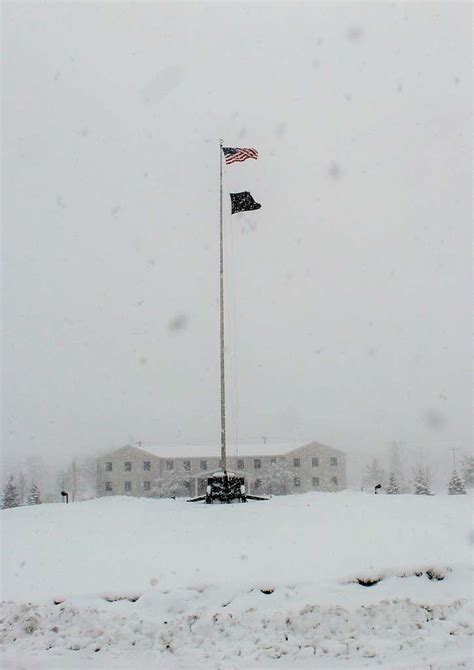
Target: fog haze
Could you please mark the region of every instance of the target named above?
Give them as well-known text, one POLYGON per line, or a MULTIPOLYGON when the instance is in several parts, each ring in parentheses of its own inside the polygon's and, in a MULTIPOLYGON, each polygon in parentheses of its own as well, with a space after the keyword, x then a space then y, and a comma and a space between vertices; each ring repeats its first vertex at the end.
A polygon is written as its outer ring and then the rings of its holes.
POLYGON ((313 439, 347 451, 384 449, 395 439, 408 449, 442 456, 453 446, 466 451, 471 442, 470 313, 471 281, 471 12, 468 4, 317 4, 313 3, 171 4, 5 4, 3 8, 3 455, 7 459, 36 454, 59 460, 78 453, 89 455, 134 441, 186 444, 219 441, 219 137, 226 146, 256 147, 260 159, 224 167, 228 424, 230 444, 262 437, 300 443, 313 439), (228 191, 249 190, 262 207, 259 211, 230 216, 228 191))

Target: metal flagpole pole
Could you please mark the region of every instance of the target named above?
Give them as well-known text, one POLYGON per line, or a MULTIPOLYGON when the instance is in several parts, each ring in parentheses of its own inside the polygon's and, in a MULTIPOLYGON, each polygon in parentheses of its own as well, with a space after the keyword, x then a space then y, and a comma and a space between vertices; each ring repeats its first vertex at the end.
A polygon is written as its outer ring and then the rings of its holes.
POLYGON ((224 263, 223 254, 224 250, 223 237, 223 205, 222 182, 223 171, 222 166, 222 152, 223 141, 221 138, 219 142, 220 164, 220 386, 221 408, 221 453, 222 467, 225 473, 227 473, 226 444, 225 404, 225 370, 224 347, 224 263))

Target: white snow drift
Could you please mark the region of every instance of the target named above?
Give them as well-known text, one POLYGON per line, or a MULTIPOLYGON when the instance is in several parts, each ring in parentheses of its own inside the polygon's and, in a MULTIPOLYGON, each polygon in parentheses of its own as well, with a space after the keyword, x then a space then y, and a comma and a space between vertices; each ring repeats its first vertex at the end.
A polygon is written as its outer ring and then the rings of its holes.
POLYGON ((472 632, 470 525, 471 496, 375 496, 347 491, 338 494, 316 493, 230 506, 188 504, 182 500, 154 500, 115 497, 70 505, 44 505, 3 511, 3 600, 0 629, 5 667, 46 668, 106 668, 110 667, 173 668, 239 668, 344 667, 433 668, 470 667, 472 632))

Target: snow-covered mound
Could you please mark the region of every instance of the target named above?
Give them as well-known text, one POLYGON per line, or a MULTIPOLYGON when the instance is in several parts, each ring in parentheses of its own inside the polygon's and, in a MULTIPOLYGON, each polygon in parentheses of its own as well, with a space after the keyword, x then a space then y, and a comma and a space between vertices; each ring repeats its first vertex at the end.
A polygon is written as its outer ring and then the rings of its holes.
POLYGON ((6 668, 106 668, 110 667, 173 668, 310 668, 413 667, 470 668, 472 634, 470 496, 375 496, 354 492, 316 493, 238 505, 212 506, 175 501, 115 497, 68 505, 44 505, 3 511, 2 608, 0 634, 6 668))

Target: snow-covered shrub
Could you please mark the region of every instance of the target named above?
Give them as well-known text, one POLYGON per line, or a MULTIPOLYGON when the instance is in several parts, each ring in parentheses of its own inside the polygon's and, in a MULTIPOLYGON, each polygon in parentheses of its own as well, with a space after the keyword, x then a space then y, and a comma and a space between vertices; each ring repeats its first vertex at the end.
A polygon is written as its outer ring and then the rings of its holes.
POLYGON ((390 473, 388 485, 386 491, 387 494, 399 494, 400 490, 398 482, 396 475, 392 472, 393 473, 390 473))
POLYGON ((38 486, 34 483, 33 483, 30 490, 27 501, 27 505, 41 504, 41 499, 40 492, 38 486))
POLYGON ((186 485, 182 474, 178 474, 177 470, 171 469, 173 470, 163 470, 153 483, 152 486, 152 494, 157 497, 177 497, 189 495, 190 489, 186 485))
POLYGON ((462 479, 455 470, 454 470, 451 478, 448 485, 448 491, 449 495, 459 495, 466 494, 466 489, 464 483, 462 479))
POLYGON ((413 484, 413 493, 416 495, 432 495, 430 488, 429 479, 429 472, 425 469, 420 466, 415 470, 415 476, 413 484))

